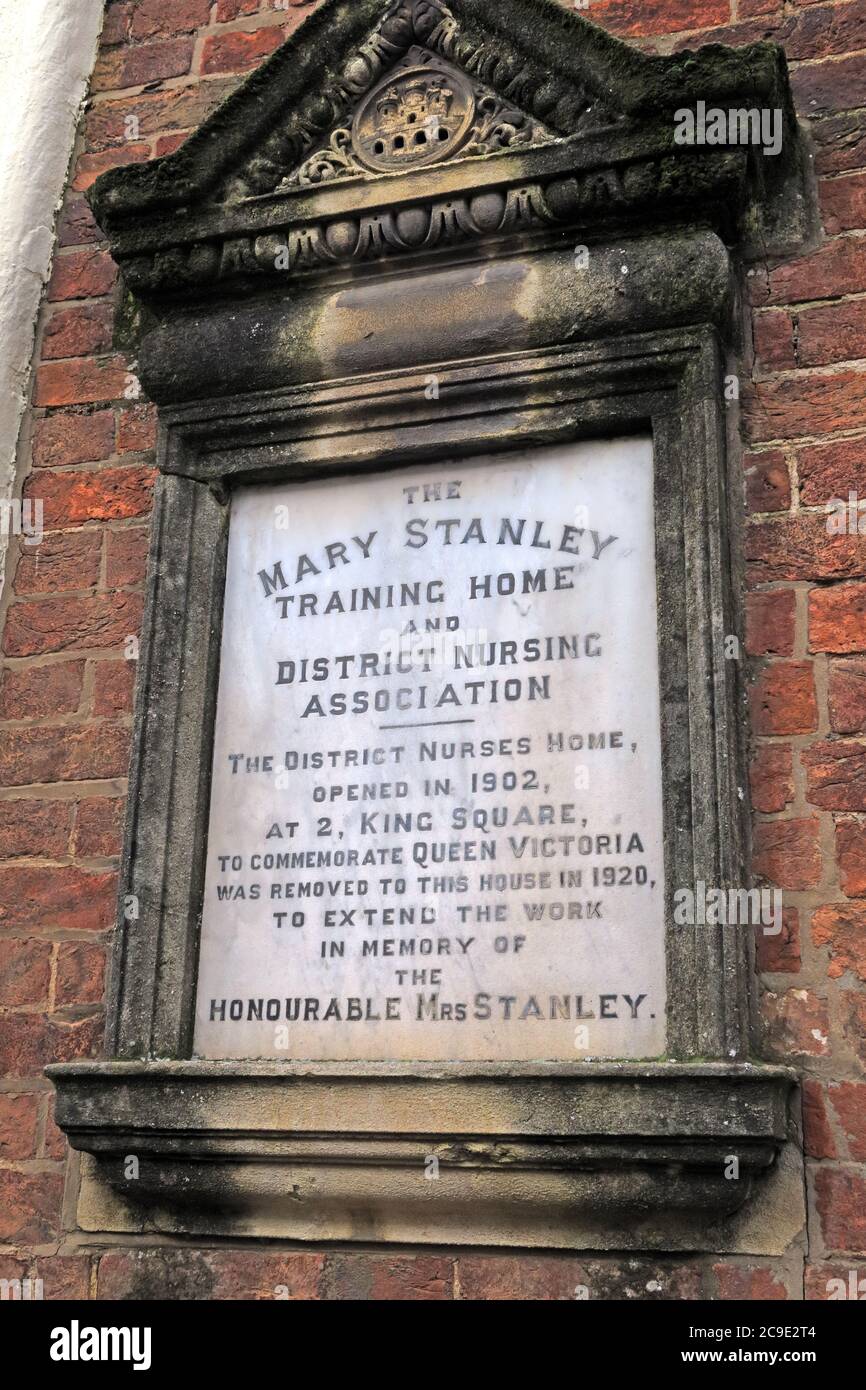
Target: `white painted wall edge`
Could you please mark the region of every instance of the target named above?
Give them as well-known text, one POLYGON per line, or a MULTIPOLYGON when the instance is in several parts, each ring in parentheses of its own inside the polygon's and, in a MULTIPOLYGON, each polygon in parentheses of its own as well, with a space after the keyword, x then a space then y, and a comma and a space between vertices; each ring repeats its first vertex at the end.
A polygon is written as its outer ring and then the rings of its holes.
POLYGON ((71 153, 103 22, 104 0, 0 0, 0 107, 5 115, 0 127, 0 522, 0 593, 3 583, 10 524, 9 500, 14 496, 18 437, 27 403, 38 313, 44 287, 49 277, 54 250, 56 214, 66 185, 71 153))

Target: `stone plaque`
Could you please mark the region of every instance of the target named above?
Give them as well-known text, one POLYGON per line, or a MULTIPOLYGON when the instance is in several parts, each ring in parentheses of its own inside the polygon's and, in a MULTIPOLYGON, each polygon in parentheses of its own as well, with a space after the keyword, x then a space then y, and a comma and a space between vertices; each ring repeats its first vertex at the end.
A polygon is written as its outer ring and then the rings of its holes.
POLYGON ((215 1058, 531 1060, 656 1057, 665 1051, 664 883, 652 447, 646 439, 559 446, 330 481, 242 489, 232 504, 195 1034, 196 1054, 215 1058))

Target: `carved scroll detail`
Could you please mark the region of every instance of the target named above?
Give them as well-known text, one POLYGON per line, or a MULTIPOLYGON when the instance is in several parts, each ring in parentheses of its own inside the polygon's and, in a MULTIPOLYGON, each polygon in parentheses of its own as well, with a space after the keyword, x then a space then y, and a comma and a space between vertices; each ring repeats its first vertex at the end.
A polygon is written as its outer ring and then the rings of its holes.
POLYGON ((403 64, 373 88, 357 111, 351 131, 342 126, 292 174, 280 183, 281 190, 353 177, 369 177, 371 172, 392 172, 428 166, 453 158, 487 154, 510 147, 556 142, 557 137, 541 123, 478 81, 470 81, 425 51, 413 47, 403 64))
MULTIPOLYGON (((348 177, 374 177, 377 172, 419 167, 450 158, 489 153, 510 146, 553 141, 565 135, 604 128, 622 119, 603 100, 554 75, 533 71, 523 53, 503 40, 494 44, 464 33, 442 0, 398 0, 337 76, 308 97, 288 121, 272 132, 256 155, 227 182, 218 195, 223 202, 348 177), (436 106, 416 108, 415 130, 409 133, 406 66, 423 66, 446 85, 459 83, 461 100, 450 107, 446 124, 424 126, 425 119, 436 115, 436 106), (353 122, 372 97, 380 97, 379 86, 397 99, 397 113, 392 106, 377 114, 387 129, 382 137, 382 151, 375 152, 376 135, 365 143, 353 122), (470 89, 476 110, 469 114, 470 97, 463 87, 470 89), (454 122, 455 105, 460 107, 462 118, 454 122), (352 127, 351 147, 343 138, 352 127), (426 135, 423 142, 414 143, 418 133, 426 135), (392 144, 402 137, 403 147, 392 144)), ((424 94, 412 98, 423 104, 424 94)))

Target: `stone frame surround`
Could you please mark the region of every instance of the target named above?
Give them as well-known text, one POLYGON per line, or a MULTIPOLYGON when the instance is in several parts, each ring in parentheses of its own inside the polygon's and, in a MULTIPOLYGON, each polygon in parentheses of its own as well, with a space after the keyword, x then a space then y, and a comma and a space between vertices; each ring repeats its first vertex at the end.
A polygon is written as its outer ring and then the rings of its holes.
POLYGON ((106 1061, 53 1066, 58 1122, 86 1157, 78 1220, 84 1229, 425 1243, 781 1252, 802 1224, 802 1196, 786 1110, 795 1074, 751 1057, 748 948, 742 928, 668 928, 668 1058, 657 1063, 491 1064, 305 1064, 196 1061, 190 1052, 231 489, 242 483, 308 480, 582 438, 651 432, 654 443, 667 897, 673 884, 745 884, 742 728, 734 662, 725 659, 724 637, 737 631, 724 383, 737 284, 731 253, 756 233, 800 236, 807 217, 791 120, 787 154, 777 167, 755 150, 677 148, 662 116, 643 118, 647 95, 739 105, 770 96, 791 114, 783 61, 777 49, 707 50, 693 62, 645 58, 542 0, 505 0, 488 30, 475 0, 387 5, 331 0, 175 156, 100 179, 94 203, 142 313, 141 380, 160 408, 160 478, 153 527, 106 1061), (569 58, 554 75, 566 90, 538 117, 558 130, 554 143, 303 189, 249 191, 249 173, 277 163, 263 117, 305 66, 328 19, 344 37, 346 69, 359 84, 358 34, 381 20, 360 50, 382 53, 382 26, 412 21, 410 40, 429 42, 432 11, 450 34, 448 59, 497 88, 506 58, 511 99, 528 97, 514 54, 530 76, 561 41, 569 58), (606 127, 581 131, 588 83, 617 111, 606 127), (424 1181, 424 1158, 440 1157, 440 1180, 424 1181), (274 243, 289 247, 289 266, 274 271, 274 243), (139 1179, 124 1176, 127 1155, 140 1158, 139 1179), (739 1181, 724 1177, 730 1155, 741 1161, 739 1181), (214 162, 230 106, 232 135, 214 162), (122 904, 133 895, 140 916, 127 923, 122 904), (438 400, 424 395, 430 373, 438 377, 438 400), (531 35, 519 27, 532 10, 539 20, 531 35))

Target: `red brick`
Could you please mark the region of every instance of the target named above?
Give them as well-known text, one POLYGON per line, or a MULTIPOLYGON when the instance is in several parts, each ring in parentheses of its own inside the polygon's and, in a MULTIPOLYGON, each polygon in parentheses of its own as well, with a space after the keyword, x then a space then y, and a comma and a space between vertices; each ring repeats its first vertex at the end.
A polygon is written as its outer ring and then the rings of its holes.
POLYGON ((810 131, 815 148, 815 169, 820 176, 863 168, 866 164, 866 118, 862 112, 848 112, 811 122, 810 131))
POLYGON ((85 123, 87 148, 92 151, 125 144, 129 116, 137 117, 142 140, 172 130, 188 130, 197 128, 217 106, 229 96, 239 83, 239 78, 224 78, 168 90, 109 99, 99 101, 87 115, 85 123))
POLYGON ((807 661, 774 662, 761 671, 749 693, 753 731, 759 735, 786 735, 810 732, 817 729, 818 711, 812 663, 807 661))
POLYGON ((173 153, 182 146, 192 132, 186 131, 164 135, 158 137, 155 147, 155 157, 160 158, 173 153))
POLYGON ((841 232, 847 232, 866 227, 866 174, 844 174, 839 178, 823 179, 820 189, 820 205, 822 209, 824 228, 828 236, 834 236, 841 232))
POLYGON ((841 991, 839 995, 840 1020, 842 1035, 862 1069, 866 1073, 866 993, 851 991, 841 991))
POLYGON ((833 732, 846 733, 866 732, 866 657, 847 661, 830 662, 829 691, 830 725, 833 732))
POLYGON ((52 302, 100 297, 110 293, 116 281, 117 268, 106 249, 88 249, 59 254, 55 257, 51 278, 47 291, 47 299, 52 302))
POLYGON ((866 1252, 866 1177, 861 1169, 852 1168, 821 1167, 816 1172, 814 1178, 817 1209, 820 1217, 824 1241, 827 1249, 862 1253, 866 1252))
POLYGON ((0 867, 0 928, 20 930, 28 929, 37 930, 51 929, 102 931, 113 925, 117 887, 115 872, 88 872, 72 866, 32 867, 0 867))
POLYGON ((93 714, 100 716, 128 715, 132 713, 134 705, 134 695, 137 667, 135 661, 101 661, 96 666, 94 674, 94 687, 93 714))
POLYGON ((754 825, 752 864, 754 873, 780 888, 793 891, 817 887, 821 876, 820 821, 815 818, 763 821, 754 825))
POLYGON ((863 106, 863 93, 866 88, 866 54, 860 53, 845 58, 810 64, 791 70, 791 83, 798 112, 801 116, 810 119, 842 111, 855 109, 863 106))
MULTIPOLYGON (((37 1014, 21 1013, 0 1014, 0 1070, 7 1077, 40 1077, 46 1065, 54 1062, 73 1061, 91 1057, 97 1054, 102 1041, 103 1021, 99 1014, 69 1021, 37 1014)), ((0 1198, 0 1213, 4 1203, 0 1198)))
POLYGON ((43 365, 37 369, 33 404, 44 407, 105 402, 119 399, 131 383, 125 357, 114 356, 105 359, 79 358, 43 365))
POLYGON ((83 530, 78 532, 47 534, 37 548, 22 546, 19 561, 15 569, 14 588, 15 595, 31 595, 85 590, 95 587, 99 578, 102 547, 102 533, 91 530, 83 530))
POLYGON ((445 1256, 423 1256, 415 1255, 400 1259, 399 1255, 370 1260, 370 1299, 377 1301, 439 1301, 453 1299, 453 1261, 445 1256))
POLYGON ((15 669, 7 666, 0 679, 0 718, 17 720, 39 718, 76 712, 81 702, 84 673, 84 661, 71 661, 15 669))
POLYGON ((754 346, 756 361, 763 370, 770 371, 790 369, 798 365, 794 352, 794 337, 792 320, 789 313, 781 309, 768 309, 755 314, 753 320, 754 346))
POLYGON ((77 163, 75 175, 70 187, 78 191, 84 191, 91 187, 102 174, 110 169, 130 164, 147 162, 151 156, 150 146, 146 143, 128 143, 123 148, 90 154, 82 154, 77 163))
MULTIPOLYGON (((835 499, 849 501, 849 492, 853 490, 862 498, 866 498, 866 439, 846 439, 820 445, 801 447, 797 453, 797 468, 800 485, 800 501, 805 506, 826 506, 835 499)), ((834 312, 838 315, 844 306, 832 306, 834 312)))
POLYGON ((100 51, 92 71, 90 82, 90 90, 94 93, 109 92, 122 89, 126 85, 123 80, 123 74, 127 52, 127 48, 116 48, 100 51))
POLYGON ((743 406, 752 442, 813 435, 861 427, 866 409, 866 372, 846 369, 834 372, 814 372, 764 381, 743 397, 743 406))
POLYGON ((826 1002, 809 992, 801 989, 791 989, 783 994, 765 993, 760 999, 760 1009, 765 1028, 766 1044, 772 1053, 784 1057, 791 1055, 826 1056, 829 1052, 829 1016, 826 1002))
MULTIPOLYGON (((128 47, 100 50, 92 72, 90 82, 90 90, 95 95, 84 126, 85 139, 84 146, 87 151, 95 151, 103 146, 89 139, 90 118, 94 110, 98 112, 106 100, 118 99, 116 95, 132 84, 124 82, 124 73, 129 51, 128 47)), ((137 139, 141 137, 141 130, 130 123, 123 128, 123 133, 118 135, 116 141, 110 143, 127 142, 131 137, 130 132, 134 132, 137 139)), ((129 100, 134 101, 139 94, 132 93, 129 100)))
POLYGON ((104 649, 122 646, 128 637, 139 632, 142 612, 141 595, 125 592, 116 592, 108 595, 98 594, 92 597, 72 597, 18 602, 8 609, 4 639, 6 654, 17 657, 80 649, 104 649))
POLYGON ((0 785, 7 787, 44 783, 124 777, 127 773, 130 737, 128 728, 107 724, 80 727, 17 728, 0 733, 0 785))
POLYGON ((754 1267, 720 1263, 713 1266, 718 1284, 718 1297, 723 1300, 750 1301, 779 1301, 786 1300, 788 1296, 786 1287, 773 1270, 767 1267, 754 1267))
POLYGON ((63 1185, 62 1172, 52 1173, 26 1174, 8 1170, 0 1170, 0 1241, 5 1243, 40 1244, 56 1241, 60 1233, 60 1215, 63 1185))
POLYGON ((43 1138, 44 1156, 49 1159, 64 1160, 67 1153, 67 1144, 66 1137, 56 1124, 54 1115, 55 1107, 54 1097, 49 1100, 48 1114, 46 1120, 43 1138))
POLYGON ((866 546, 859 535, 829 535, 825 516, 802 513, 798 515, 753 523, 746 528, 744 538, 745 557, 749 563, 748 579, 751 586, 786 580, 805 580, 811 582, 827 580, 858 578, 866 574, 866 546))
POLYGON ((33 462, 35 467, 54 467, 92 462, 109 458, 114 450, 114 416, 111 410, 101 410, 88 415, 62 411, 36 422, 33 446, 33 462))
POLYGON ((113 312, 111 304, 88 305, 60 308, 47 320, 42 343, 42 358, 51 360, 82 356, 103 351, 111 346, 113 312))
POLYGON ((753 513, 786 511, 791 505, 790 480, 785 456, 779 451, 770 451, 763 453, 750 453, 744 457, 747 509, 753 513))
POLYGON ((118 454, 148 451, 156 446, 157 416, 155 407, 145 403, 119 412, 117 422, 116 448, 118 454))
POLYGON ((767 655, 788 656, 793 655, 795 623, 796 596, 792 589, 751 593, 746 596, 746 652, 752 656, 763 656, 767 655))
POLYGON ((800 937, 799 928, 799 914, 795 908, 782 908, 782 931, 774 936, 765 933, 762 926, 756 928, 755 936, 756 946, 756 963, 759 971, 765 973, 798 973, 801 967, 800 937))
POLYGON ((793 800, 794 794, 792 748, 785 745, 767 744, 757 747, 750 768, 750 784, 752 805, 755 811, 765 814, 780 813, 793 800))
POLYGON ((20 1095, 0 1093, 0 1161, 11 1162, 26 1160, 32 1157, 36 1151, 38 1111, 37 1097, 33 1095, 20 1095))
POLYGON ((859 1161, 866 1161, 866 1084, 848 1081, 843 1081, 838 1083, 831 1083, 829 1089, 829 1097, 839 1122, 846 1135, 849 1157, 859 1161))
POLYGON ((468 1253, 458 1256, 458 1277, 462 1299, 469 1301, 571 1301, 588 1297, 589 1301, 618 1300, 678 1301, 701 1299, 700 1271, 693 1265, 643 1257, 624 1259, 611 1257, 604 1259, 561 1257, 549 1254, 507 1254, 489 1255, 468 1253))
POLYGON ((56 983, 55 1006, 101 1003, 104 993, 106 959, 104 947, 78 942, 61 942, 58 951, 56 983))
POLYGON ((114 0, 107 8, 100 40, 100 47, 123 43, 127 40, 129 33, 129 26, 134 6, 134 0, 114 0))
POLYGON ((259 8, 259 0, 217 0, 216 21, 220 23, 227 22, 256 13, 259 8))
MULTIPOLYGON (((149 43, 103 52, 94 69, 91 85, 92 91, 103 91, 137 87, 175 77, 184 76, 190 71, 194 50, 192 39, 175 39, 162 42, 149 43)), ((86 186, 76 181, 76 187, 86 186)))
POLYGON ((202 74, 208 74, 245 71, 257 65, 281 45, 286 36, 282 28, 270 26, 251 31, 238 31, 221 33, 208 36, 205 40, 202 52, 201 65, 202 74))
POLYGON ((866 357, 866 299, 858 299, 845 302, 822 305, 800 311, 797 315, 798 343, 798 365, 802 367, 822 366, 866 357))
POLYGON ((839 865, 842 890, 849 897, 866 897, 866 825, 862 821, 845 819, 837 822, 835 828, 836 855, 839 865))
POLYGON ((0 858, 34 857, 61 858, 67 853, 71 823, 71 804, 61 801, 43 801, 20 797, 20 799, 0 801, 0 858))
POLYGON ((11 1280, 22 1280, 26 1278, 28 1271, 28 1264, 20 1260, 13 1260, 12 1257, 0 1255, 0 1278, 11 1280))
POLYGON ((452 1259, 444 1256, 419 1254, 406 1257, 394 1256, 358 1258, 356 1254, 335 1254, 327 1256, 323 1282, 323 1296, 331 1300, 416 1301, 441 1301, 453 1298, 454 1271, 452 1259))
POLYGON ((828 699, 831 730, 836 733, 854 734, 866 732, 866 658, 858 658, 845 661, 832 661, 829 666, 829 684, 828 699))
POLYGON ((208 25, 212 0, 138 0, 132 18, 130 33, 133 40, 148 39, 187 33, 208 25))
POLYGON ((833 298, 866 290, 866 243, 859 237, 843 236, 832 240, 805 256, 785 262, 768 272, 756 272, 749 280, 752 302, 759 305, 792 303, 833 298))
POLYGON ((43 1284, 43 1297, 45 1301, 84 1301, 90 1297, 91 1262, 88 1256, 52 1256, 39 1256, 36 1262, 36 1271, 43 1284))
POLYGON ((101 234, 88 203, 82 195, 69 193, 65 202, 58 226, 58 243, 61 247, 78 246, 99 242, 101 234))
POLYGON ((124 800, 117 798, 93 798, 79 802, 75 836, 75 853, 81 857, 111 857, 119 855, 122 847, 124 800))
MULTIPOLYGON (((787 16, 782 26, 773 36, 778 35, 777 41, 784 44, 790 59, 818 58, 829 53, 843 54, 866 47, 866 5, 863 0, 853 0, 849 3, 831 3, 815 4, 813 0, 800 0, 799 12, 793 16, 787 16)), ((739 15, 746 16, 744 0, 739 1, 739 15)))
POLYGON ((149 529, 144 527, 126 527, 121 530, 109 531, 107 539, 107 557, 106 582, 108 588, 123 587, 141 584, 145 579, 149 541, 149 529))
POLYGON ((51 973, 51 943, 32 938, 24 939, 14 938, 10 940, 0 939, 0 1005, 7 1007, 38 1004, 47 1002, 51 973))
POLYGON ((43 504, 43 525, 48 530, 80 525, 87 522, 120 520, 149 515, 152 505, 152 494, 156 476, 155 468, 134 464, 91 470, 43 472, 28 479, 24 492, 26 498, 40 499, 43 504))
POLYGON ((809 592, 808 613, 809 646, 811 651, 825 651, 835 653, 856 653, 866 650, 866 583, 849 583, 828 588, 815 589, 809 592))
POLYGON ((825 1087, 812 1078, 804 1078, 802 1092, 804 1139, 804 1150, 807 1156, 818 1159, 835 1159, 838 1155, 827 1112, 825 1087))
MULTIPOLYGON (((779 0, 753 0, 752 4, 744 3, 738 4, 738 17, 742 22, 715 28, 710 38, 715 42, 731 45, 742 45, 770 38, 784 46, 789 61, 819 58, 830 55, 846 54, 854 50, 866 47, 866 7, 863 0, 852 0, 848 3, 819 4, 812 0, 799 0, 794 12, 778 13, 783 7, 779 0), (761 20, 757 16, 773 16, 761 20)), ((693 46, 694 40, 683 39, 675 47, 693 46)))
POLYGON ((115 1301, 167 1299, 184 1301, 251 1300, 271 1301, 275 1299, 312 1300, 317 1298, 325 1256, 318 1253, 282 1253, 251 1250, 206 1250, 139 1249, 110 1251, 100 1256, 97 1288, 99 1300, 115 1301))
POLYGON ((866 810, 866 745, 853 741, 841 740, 816 743, 802 753, 802 760, 807 772, 807 800, 812 804, 827 810, 857 812, 866 810))
POLYGON ((609 31, 622 36, 666 35, 679 31, 688 31, 707 28, 712 29, 725 23, 730 17, 729 0, 642 0, 641 4, 635 5, 632 0, 592 0, 591 9, 592 19, 609 31))
POLYGON ((845 903, 830 903, 816 910, 812 918, 812 938, 816 947, 829 947, 831 957, 827 972, 829 978, 839 978, 849 969, 866 982, 866 904, 858 902, 845 903))
POLYGON ((739 0, 737 11, 742 18, 749 18, 755 16, 773 15, 782 10, 783 0, 739 0))

